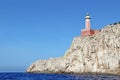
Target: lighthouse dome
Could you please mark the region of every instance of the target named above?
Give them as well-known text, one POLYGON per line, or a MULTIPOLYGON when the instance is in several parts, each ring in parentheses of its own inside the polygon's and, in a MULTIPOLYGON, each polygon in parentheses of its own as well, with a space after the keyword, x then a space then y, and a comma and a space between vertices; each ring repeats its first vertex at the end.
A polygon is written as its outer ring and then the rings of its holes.
POLYGON ((87 12, 85 19, 91 19, 89 14, 87 12))

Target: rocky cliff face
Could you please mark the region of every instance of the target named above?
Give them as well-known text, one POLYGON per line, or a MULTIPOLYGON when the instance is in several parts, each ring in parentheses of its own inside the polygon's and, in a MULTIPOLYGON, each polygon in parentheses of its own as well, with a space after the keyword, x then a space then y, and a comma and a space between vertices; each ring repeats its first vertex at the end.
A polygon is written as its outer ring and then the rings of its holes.
POLYGON ((38 61, 34 63, 28 67, 27 72, 32 72, 49 73, 80 73, 89 72, 102 73, 119 74, 120 74, 120 25, 119 23, 117 24, 109 25, 107 26, 103 29, 97 34, 92 36, 80 37, 76 37, 74 38, 71 46, 70 49, 67 50, 64 56, 60 58, 56 58, 47 60, 44 60, 38 61))

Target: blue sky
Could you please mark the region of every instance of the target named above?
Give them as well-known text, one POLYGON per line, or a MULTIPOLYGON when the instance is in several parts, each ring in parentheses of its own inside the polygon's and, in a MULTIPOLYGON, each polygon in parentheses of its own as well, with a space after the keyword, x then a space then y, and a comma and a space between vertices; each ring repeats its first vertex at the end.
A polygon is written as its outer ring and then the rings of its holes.
POLYGON ((102 29, 105 25, 120 21, 120 12, 119 8, 120 0, 1 0, 0 3, 0 72, 6 72, 13 71, 11 72, 25 71, 25 70, 29 65, 35 61, 42 59, 48 59, 51 57, 56 57, 63 56, 65 52, 70 46, 73 38, 77 36, 80 36, 80 33, 81 29, 84 29, 84 18, 87 12, 89 12, 91 16, 91 27, 94 29, 102 29))

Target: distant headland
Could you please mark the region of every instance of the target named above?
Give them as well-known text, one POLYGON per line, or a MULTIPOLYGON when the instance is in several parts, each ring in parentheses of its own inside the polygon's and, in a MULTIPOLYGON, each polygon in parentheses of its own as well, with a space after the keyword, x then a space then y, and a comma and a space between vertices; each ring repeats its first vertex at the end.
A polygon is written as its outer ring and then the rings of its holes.
POLYGON ((85 29, 83 30, 81 30, 81 35, 77 37, 74 38, 70 47, 65 53, 66 54, 62 57, 56 58, 52 58, 48 60, 41 60, 37 61, 32 64, 27 68, 27 72, 31 72, 46 73, 94 73, 111 74, 119 74, 120 76, 120 22, 108 25, 103 28, 104 29, 98 30, 94 30, 90 28, 90 19, 91 19, 89 14, 87 14, 85 18, 85 29))

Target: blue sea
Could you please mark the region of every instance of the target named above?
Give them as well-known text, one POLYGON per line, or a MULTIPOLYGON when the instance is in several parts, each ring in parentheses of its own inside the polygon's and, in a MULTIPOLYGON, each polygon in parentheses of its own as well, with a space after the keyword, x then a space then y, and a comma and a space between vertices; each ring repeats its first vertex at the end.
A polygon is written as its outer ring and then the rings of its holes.
POLYGON ((79 74, 47 74, 33 73, 0 73, 0 80, 120 80, 120 76, 110 75, 93 75, 79 74))

